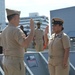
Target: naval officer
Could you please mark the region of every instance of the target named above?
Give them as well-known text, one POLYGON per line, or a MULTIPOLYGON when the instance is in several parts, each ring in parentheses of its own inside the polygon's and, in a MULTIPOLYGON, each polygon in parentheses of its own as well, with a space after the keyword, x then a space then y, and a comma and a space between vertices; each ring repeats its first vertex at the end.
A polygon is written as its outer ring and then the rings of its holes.
POLYGON ((49 27, 47 26, 45 30, 45 36, 44 34, 45 40, 45 44, 47 45, 48 43, 49 46, 49 50, 48 54, 49 52, 48 64, 50 75, 69 75, 69 56, 70 44, 70 40, 68 35, 63 32, 63 28, 64 30, 63 25, 64 21, 62 19, 58 18, 53 18, 52 21, 52 25, 53 33, 49 39, 48 40, 48 35, 47 37, 49 27))
POLYGON ((24 47, 28 47, 29 43, 32 41, 34 34, 34 22, 31 18, 30 23, 30 25, 31 31, 28 37, 26 37, 24 33, 21 29, 17 27, 19 24, 20 15, 20 11, 13 10, 9 9, 6 9, 8 22, 9 22, 7 27, 2 31, 1 38, 2 42, 3 50, 4 55, 2 63, 3 63, 3 67, 5 74, 6 75, 26 75, 25 70, 24 61, 23 63, 24 59, 24 47))
POLYGON ((35 48, 37 52, 42 51, 43 51, 43 39, 44 33, 42 29, 40 28, 41 22, 37 22, 37 28, 35 29, 34 36, 35 48))

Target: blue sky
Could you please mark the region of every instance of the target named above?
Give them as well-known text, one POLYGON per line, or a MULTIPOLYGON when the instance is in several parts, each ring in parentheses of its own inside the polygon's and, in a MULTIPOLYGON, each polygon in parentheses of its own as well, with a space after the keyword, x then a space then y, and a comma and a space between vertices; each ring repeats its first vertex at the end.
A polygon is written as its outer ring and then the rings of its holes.
POLYGON ((21 12, 21 17, 25 17, 29 16, 29 13, 36 12, 40 13, 38 14, 40 15, 44 15, 50 17, 49 14, 50 14, 50 10, 52 10, 64 8, 68 7, 75 6, 75 0, 5 0, 5 7, 8 8, 18 10, 22 11, 21 12))

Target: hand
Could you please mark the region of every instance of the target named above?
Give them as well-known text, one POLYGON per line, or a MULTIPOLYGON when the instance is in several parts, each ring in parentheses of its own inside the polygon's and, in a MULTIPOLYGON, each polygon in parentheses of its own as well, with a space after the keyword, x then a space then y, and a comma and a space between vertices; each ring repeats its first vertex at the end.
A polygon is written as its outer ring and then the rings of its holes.
POLYGON ((63 68, 65 69, 68 65, 66 61, 63 61, 63 68))
POLYGON ((30 29, 33 30, 34 30, 34 20, 32 19, 30 19, 30 29))
POLYGON ((45 29, 45 34, 48 34, 49 32, 49 27, 48 25, 45 29))
POLYGON ((47 45, 44 44, 43 49, 43 50, 46 49, 47 45))

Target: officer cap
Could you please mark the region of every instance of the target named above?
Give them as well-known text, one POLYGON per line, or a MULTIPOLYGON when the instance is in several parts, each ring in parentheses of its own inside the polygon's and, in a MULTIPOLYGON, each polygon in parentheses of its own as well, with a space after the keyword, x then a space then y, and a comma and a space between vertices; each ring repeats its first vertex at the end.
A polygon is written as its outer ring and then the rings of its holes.
POLYGON ((20 11, 13 10, 9 9, 6 9, 7 15, 7 16, 14 15, 20 15, 20 11))
POLYGON ((52 21, 52 25, 57 25, 55 24, 63 25, 64 21, 62 19, 58 18, 53 18, 52 21))

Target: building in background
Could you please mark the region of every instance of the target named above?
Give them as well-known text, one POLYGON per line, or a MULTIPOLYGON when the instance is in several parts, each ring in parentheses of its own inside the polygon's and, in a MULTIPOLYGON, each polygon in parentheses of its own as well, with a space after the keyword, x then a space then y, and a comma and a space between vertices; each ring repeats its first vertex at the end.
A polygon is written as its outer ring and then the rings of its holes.
POLYGON ((24 26, 24 30, 28 32, 29 35, 30 29, 30 19, 32 18, 33 19, 35 23, 35 27, 36 27, 36 23, 39 21, 41 21, 42 25, 41 23, 41 29, 43 29, 43 31, 48 24, 49 24, 49 20, 48 17, 44 16, 39 16, 39 14, 37 13, 29 13, 29 17, 21 17, 20 20, 20 24, 19 22, 20 25, 18 26, 23 25, 24 26))
POLYGON ((0 30, 1 32, 6 25, 5 22, 5 0, 0 0, 0 30))

